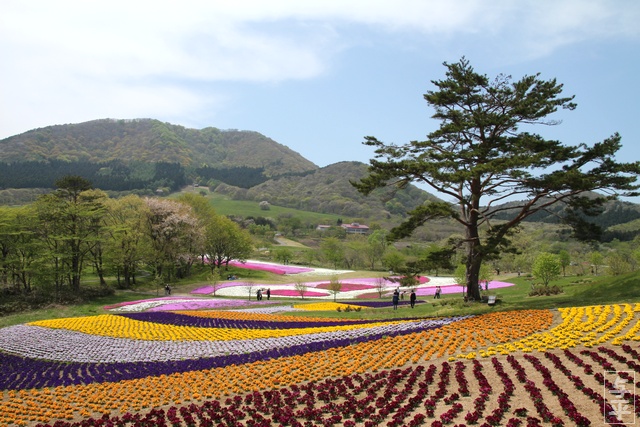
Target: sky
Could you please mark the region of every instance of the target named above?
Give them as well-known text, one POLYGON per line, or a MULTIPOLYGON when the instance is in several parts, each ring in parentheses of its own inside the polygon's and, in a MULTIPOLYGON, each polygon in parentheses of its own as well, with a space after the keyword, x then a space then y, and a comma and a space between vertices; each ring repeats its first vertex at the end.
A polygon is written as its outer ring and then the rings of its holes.
POLYGON ((197 129, 208 127, 256 131, 292 149, 320 167, 342 161, 370 161, 374 150, 362 144, 365 136, 374 136, 386 143, 404 144, 412 140, 422 140, 439 126, 422 95, 435 88, 432 81, 445 79, 444 62, 454 63, 464 56, 478 72, 492 78, 502 73, 516 80, 537 73, 546 80, 555 78, 564 85, 563 95, 574 95, 579 108, 551 116, 563 122, 558 126, 540 126, 533 131, 568 144, 593 144, 619 131, 623 145, 617 160, 640 161, 639 99, 640 93, 640 0, 252 0, 126 0, 1 0, 0 13, 0 139, 45 126, 109 118, 122 119, 149 118, 197 129))

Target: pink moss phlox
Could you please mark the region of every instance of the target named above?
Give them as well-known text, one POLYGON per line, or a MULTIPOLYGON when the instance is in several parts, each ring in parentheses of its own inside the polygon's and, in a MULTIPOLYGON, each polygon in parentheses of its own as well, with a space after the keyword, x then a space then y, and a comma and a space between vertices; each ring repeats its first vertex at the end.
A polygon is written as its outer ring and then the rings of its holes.
MULTIPOLYGON (((374 287, 373 285, 357 283, 347 283, 341 282, 341 292, 344 292, 360 290, 371 289, 374 287)), ((328 289, 330 285, 328 281, 315 286, 316 289, 328 289)))
MULTIPOLYGON (((271 295, 294 297, 299 297, 300 293, 295 290, 288 290, 281 289, 277 290, 272 290, 271 295)), ((325 292, 310 291, 306 290, 308 291, 304 291, 304 297, 318 297, 329 296, 329 294, 325 292)))

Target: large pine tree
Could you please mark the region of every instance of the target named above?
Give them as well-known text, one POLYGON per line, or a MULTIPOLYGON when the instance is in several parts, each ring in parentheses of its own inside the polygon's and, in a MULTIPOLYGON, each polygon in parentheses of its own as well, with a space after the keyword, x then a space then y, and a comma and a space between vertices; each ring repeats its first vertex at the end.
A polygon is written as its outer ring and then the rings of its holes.
POLYGON ((621 146, 621 138, 617 133, 603 141, 589 146, 583 144, 572 146, 531 133, 519 131, 521 125, 559 124, 548 117, 560 108, 574 110, 573 97, 561 97, 562 85, 554 80, 541 80, 538 74, 513 81, 510 76, 500 75, 491 81, 486 75, 476 73, 464 56, 458 63, 445 63, 446 79, 431 82, 437 87, 423 97, 435 111, 434 118, 440 121, 440 128, 429 134, 426 141, 413 141, 401 146, 383 143, 374 137, 366 137, 364 144, 375 147, 376 156, 370 162, 368 175, 353 185, 366 195, 378 187, 393 185, 402 186, 410 182, 421 182, 454 201, 429 203, 411 212, 407 221, 392 231, 391 236, 397 238, 406 237, 432 217, 453 217, 465 230, 466 265, 467 296, 474 300, 480 299, 479 275, 482 262, 495 256, 508 247, 508 238, 521 222, 533 214, 558 203, 567 203, 567 221, 584 233, 584 220, 575 212, 588 210, 620 195, 627 196, 634 195, 639 186, 635 184, 640 168, 640 162, 618 163, 614 157, 621 146), (492 221, 493 216, 506 210, 510 213, 508 221, 492 221), (513 200, 522 200, 518 203, 502 204, 513 200), (595 190, 600 196, 592 197, 595 190))

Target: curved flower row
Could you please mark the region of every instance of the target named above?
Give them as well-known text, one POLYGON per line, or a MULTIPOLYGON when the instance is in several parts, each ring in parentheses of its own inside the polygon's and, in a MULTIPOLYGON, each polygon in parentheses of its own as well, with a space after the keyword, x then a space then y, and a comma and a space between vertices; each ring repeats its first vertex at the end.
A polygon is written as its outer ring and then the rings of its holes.
POLYGON ((284 330, 278 329, 244 329, 222 328, 204 328, 189 326, 178 326, 133 320, 122 316, 110 315, 100 315, 85 317, 44 320, 29 323, 29 325, 55 329, 65 329, 95 335, 143 340, 172 341, 186 340, 190 341, 209 340, 240 340, 264 338, 274 338, 315 333, 344 331, 353 328, 362 328, 379 325, 391 324, 398 321, 383 321, 362 325, 338 325, 334 326, 305 328, 300 326, 284 330))
MULTIPOLYGON (((121 339, 115 343, 110 339, 87 340, 77 343, 92 346, 83 351, 67 348, 57 349, 65 352, 53 357, 67 356, 65 362, 53 362, 31 358, 15 356, 0 353, 0 362, 11 371, 0 380, 0 388, 7 389, 43 387, 110 381, 109 382, 192 371, 290 356, 371 341, 387 336, 398 336, 436 328, 444 324, 451 323, 451 319, 447 321, 420 322, 384 328, 373 328, 361 333, 321 334, 303 337, 289 337, 290 339, 256 340, 234 343, 226 342, 225 353, 209 356, 219 352, 215 343, 202 342, 200 347, 202 354, 196 354, 198 348, 187 347, 164 342, 147 342, 147 346, 140 346, 136 343, 130 344, 121 339), (95 357, 95 353, 100 353, 100 345, 106 344, 120 345, 124 352, 115 356, 119 361, 113 360, 109 363, 68 362, 75 357, 88 358, 95 357), (129 360, 137 357, 144 359, 135 363, 129 360), (132 351, 133 355, 125 354, 132 351)), ((67 337, 57 335, 61 340, 67 337)), ((52 338, 46 335, 39 338, 52 338)), ((113 356, 105 353, 106 357, 113 356)), ((17 330, 17 334, 23 331, 17 330)))
POLYGON ((309 328, 328 327, 340 325, 354 325, 363 324, 380 323, 382 320, 360 319, 341 319, 335 320, 326 318, 322 320, 311 320, 304 318, 298 318, 297 322, 284 321, 275 319, 271 320, 260 320, 238 319, 221 318, 218 316, 203 316, 191 315, 198 312, 184 312, 180 313, 168 312, 144 312, 142 313, 134 313, 122 314, 123 317, 129 318, 135 320, 154 323, 178 326, 185 326, 202 328, 269 329, 288 329, 309 328))
MULTIPOLYGON (((604 422, 612 424, 634 421, 632 413, 622 419, 607 413, 613 409, 598 391, 606 381, 591 372, 582 379, 568 371, 561 356, 551 358, 552 366, 547 367, 533 356, 518 360, 510 355, 507 361, 515 373, 515 379, 499 359, 494 357, 488 361, 456 362, 454 369, 446 362, 387 370, 371 373, 358 373, 268 390, 256 389, 243 395, 232 396, 203 403, 172 407, 167 410, 152 409, 145 414, 106 415, 98 419, 86 419, 79 423, 58 422, 58 427, 101 426, 107 425, 139 427, 152 425, 195 426, 234 425, 260 426, 277 425, 312 425, 353 427, 357 425, 368 427, 383 425, 390 427, 430 425, 471 425, 516 427, 549 425, 554 426, 572 425, 585 426, 604 422), (465 388, 467 367, 471 367, 479 387, 465 388), (578 404, 569 399, 569 394, 583 394, 588 398, 578 404), (555 381, 564 376, 568 380, 561 383, 555 381), (518 392, 522 398, 513 399, 518 392), (466 404, 460 401, 462 397, 466 397, 466 404), (455 384, 450 378, 453 373, 455 377, 455 384)), ((636 397, 626 392, 622 397, 631 401, 636 397)), ((566 355, 566 359, 570 359, 576 355, 566 355)))
MULTIPOLYGON (((219 397, 227 393, 237 393, 323 379, 329 371, 334 375, 349 375, 396 367, 453 354, 463 348, 483 342, 504 342, 520 338, 550 326, 553 314, 545 310, 526 310, 512 313, 494 313, 460 320, 438 328, 394 336, 390 334, 363 336, 360 341, 347 338, 332 343, 324 342, 307 344, 303 351, 291 356, 285 355, 290 349, 261 353, 246 353, 209 359, 210 366, 206 368, 205 359, 178 361, 163 364, 164 368, 172 367, 174 372, 149 369, 155 363, 109 364, 83 364, 42 362, 28 380, 24 374, 16 379, 25 389, 15 392, 5 392, 5 399, 0 402, 0 413, 21 424, 36 421, 47 422, 52 419, 69 419, 78 416, 116 412, 139 411, 146 408, 219 397), (112 377, 104 375, 102 380, 107 382, 42 389, 35 389, 47 378, 68 384, 80 377, 80 382, 103 375, 100 370, 113 364, 112 377), (180 371, 174 368, 189 365, 188 370, 180 371)), ((14 357, 16 361, 6 357, 0 362, 10 372, 35 361, 14 357)))
POLYGON ((498 354, 507 354, 517 351, 530 352, 535 350, 544 351, 557 348, 562 349, 570 348, 580 345, 591 347, 605 343, 619 345, 626 341, 640 341, 640 310, 630 304, 616 304, 612 305, 562 308, 558 309, 562 316, 562 323, 548 331, 534 334, 517 341, 488 347, 478 353, 458 354, 457 358, 473 358, 477 356, 486 357, 498 354))
POLYGON ((402 334, 435 328, 460 320, 458 318, 439 319, 387 324, 334 332, 327 332, 262 339, 219 341, 149 341, 91 335, 62 329, 52 329, 26 325, 17 325, 0 330, 0 349, 9 353, 27 358, 43 359, 68 362, 99 363, 142 362, 183 360, 267 351, 277 349, 283 349, 311 343, 332 343, 338 340, 357 340, 363 337, 368 339, 375 336, 402 334), (43 346, 43 341, 49 344, 43 346))
POLYGON ((156 298, 122 303, 103 307, 107 310, 114 312, 126 312, 159 311, 192 310, 214 309, 252 306, 250 307, 269 305, 274 304, 269 301, 244 300, 240 299, 215 299, 198 297, 166 298, 156 298))
MULTIPOLYGON (((173 313, 187 315, 197 317, 224 319, 239 320, 271 322, 311 322, 316 321, 320 322, 327 321, 327 317, 295 316, 284 314, 281 312, 298 311, 290 305, 288 306, 280 306, 232 310, 224 310, 214 311, 210 310, 202 311, 176 311, 173 313)), ((352 319, 332 319, 332 321, 351 321, 352 319)))

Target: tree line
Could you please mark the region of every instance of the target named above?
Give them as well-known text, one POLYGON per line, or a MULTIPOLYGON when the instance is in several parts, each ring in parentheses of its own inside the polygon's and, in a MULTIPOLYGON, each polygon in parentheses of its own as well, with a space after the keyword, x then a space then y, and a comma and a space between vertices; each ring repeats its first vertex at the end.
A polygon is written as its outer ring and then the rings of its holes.
POLYGON ((106 277, 114 277, 119 288, 132 288, 141 274, 149 274, 158 281, 168 282, 189 276, 194 263, 207 263, 212 272, 232 259, 244 259, 253 252, 250 234, 227 217, 218 215, 206 199, 197 194, 186 194, 175 200, 131 195, 117 199, 109 198, 104 191, 93 188, 89 181, 79 176, 67 176, 56 181, 56 191, 40 196, 34 203, 19 207, 0 207, 0 286, 4 294, 31 296, 60 301, 70 295, 78 295, 85 291, 83 281, 88 267, 95 276, 100 288, 108 289, 106 277))

